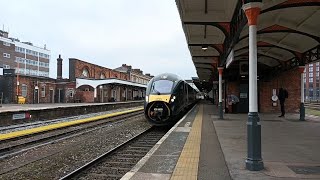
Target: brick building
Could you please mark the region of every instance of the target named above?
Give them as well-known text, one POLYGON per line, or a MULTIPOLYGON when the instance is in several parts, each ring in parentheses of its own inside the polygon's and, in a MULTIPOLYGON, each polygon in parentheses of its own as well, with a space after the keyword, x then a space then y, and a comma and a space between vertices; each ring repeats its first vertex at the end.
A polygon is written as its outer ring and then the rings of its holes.
POLYGON ((145 89, 146 85, 152 77, 150 74, 144 75, 141 70, 137 69, 128 68, 124 65, 118 68, 114 69, 110 69, 81 60, 73 58, 69 58, 69 81, 76 81, 77 86, 76 93, 76 101, 85 102, 102 102, 117 101, 140 100, 145 97, 145 89))
POLYGON ((317 63, 313 63, 306 65, 306 68, 304 73, 305 93, 305 99, 308 100, 320 100, 320 75, 319 77, 320 62, 315 62, 317 63))
POLYGON ((34 46, 31 42, 22 42, 18 39, 9 37, 8 32, 2 31, 0 29, 0 66, 3 66, 4 69, 15 69, 20 75, 49 77, 49 68, 50 56, 50 52, 44 45, 44 48, 34 46))
POLYGON ((18 95, 26 98, 26 103, 62 103, 85 102, 105 102, 139 100, 143 99, 145 96, 146 83, 153 77, 149 75, 143 75, 141 71, 134 73, 140 77, 144 77, 144 84, 130 81, 130 72, 122 72, 97 65, 73 58, 69 58, 69 79, 62 79, 62 66, 63 60, 60 55, 57 61, 57 79, 46 77, 37 76, 18 73, 13 69, 4 69, 4 73, 0 75, 0 92, 4 94, 3 103, 16 103, 18 95))
POLYGON ((127 73, 130 81, 139 83, 143 84, 147 84, 152 76, 148 73, 144 75, 142 70, 138 69, 132 69, 132 65, 122 64, 122 66, 114 69, 116 71, 122 72, 123 73, 127 73))

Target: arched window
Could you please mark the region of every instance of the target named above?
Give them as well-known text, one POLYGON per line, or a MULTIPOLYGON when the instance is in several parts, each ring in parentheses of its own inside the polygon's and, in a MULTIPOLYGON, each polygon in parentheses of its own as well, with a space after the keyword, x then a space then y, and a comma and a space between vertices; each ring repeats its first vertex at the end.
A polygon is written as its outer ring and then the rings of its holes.
POLYGON ((82 76, 87 77, 89 77, 89 70, 86 68, 85 67, 82 71, 82 76))
POLYGON ((105 79, 106 78, 104 74, 105 73, 101 73, 100 75, 100 79, 105 79))

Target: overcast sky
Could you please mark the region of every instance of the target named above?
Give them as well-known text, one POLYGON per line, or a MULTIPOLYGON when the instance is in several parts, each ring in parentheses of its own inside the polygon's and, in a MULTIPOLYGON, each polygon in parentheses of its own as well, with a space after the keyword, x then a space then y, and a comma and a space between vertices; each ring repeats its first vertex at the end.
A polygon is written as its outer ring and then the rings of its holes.
POLYGON ((0 16, 1 30, 4 24, 4 30, 9 30, 9 36, 17 38, 21 41, 30 41, 36 46, 43 47, 45 43, 51 51, 50 77, 56 78, 56 59, 60 53, 63 59, 63 77, 68 78, 68 58, 76 58, 109 68, 115 68, 125 64, 131 65, 135 68, 140 68, 145 73, 150 73, 154 75, 164 72, 169 72, 177 74, 185 79, 197 76, 187 45, 176 5, 174 0, 26 0, 0 0, 1 7, 0 16))

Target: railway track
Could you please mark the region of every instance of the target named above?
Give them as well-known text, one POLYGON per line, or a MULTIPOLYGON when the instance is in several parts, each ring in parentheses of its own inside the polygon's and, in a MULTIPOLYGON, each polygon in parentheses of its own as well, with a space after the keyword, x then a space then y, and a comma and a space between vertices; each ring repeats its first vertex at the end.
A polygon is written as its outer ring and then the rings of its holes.
POLYGON ((81 135, 109 126, 113 123, 120 123, 126 120, 131 117, 143 116, 143 111, 136 111, 138 112, 133 112, 126 114, 121 115, 100 120, 74 126, 71 126, 59 129, 43 132, 17 138, 0 141, 0 159, 4 159, 25 151, 42 146, 60 141, 69 138, 81 135))
POLYGON ((151 127, 151 128, 143 132, 137 136, 120 145, 96 158, 79 168, 67 175, 61 178, 61 180, 72 179, 119 179, 129 171, 141 158, 145 156, 148 152, 165 134, 169 129, 169 127, 151 127))

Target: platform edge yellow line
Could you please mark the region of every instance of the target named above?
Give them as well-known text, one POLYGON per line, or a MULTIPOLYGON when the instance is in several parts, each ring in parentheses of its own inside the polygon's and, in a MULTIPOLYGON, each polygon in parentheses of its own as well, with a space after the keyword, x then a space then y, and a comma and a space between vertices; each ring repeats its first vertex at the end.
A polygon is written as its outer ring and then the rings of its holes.
POLYGON ((86 123, 103 119, 117 116, 134 112, 138 111, 143 110, 142 106, 141 108, 134 109, 125 111, 112 113, 110 114, 106 114, 88 118, 82 119, 66 122, 53 124, 45 126, 29 129, 18 131, 8 133, 4 134, 0 134, 0 141, 6 140, 10 139, 24 136, 37 133, 48 131, 52 130, 66 127, 81 124, 86 123))

